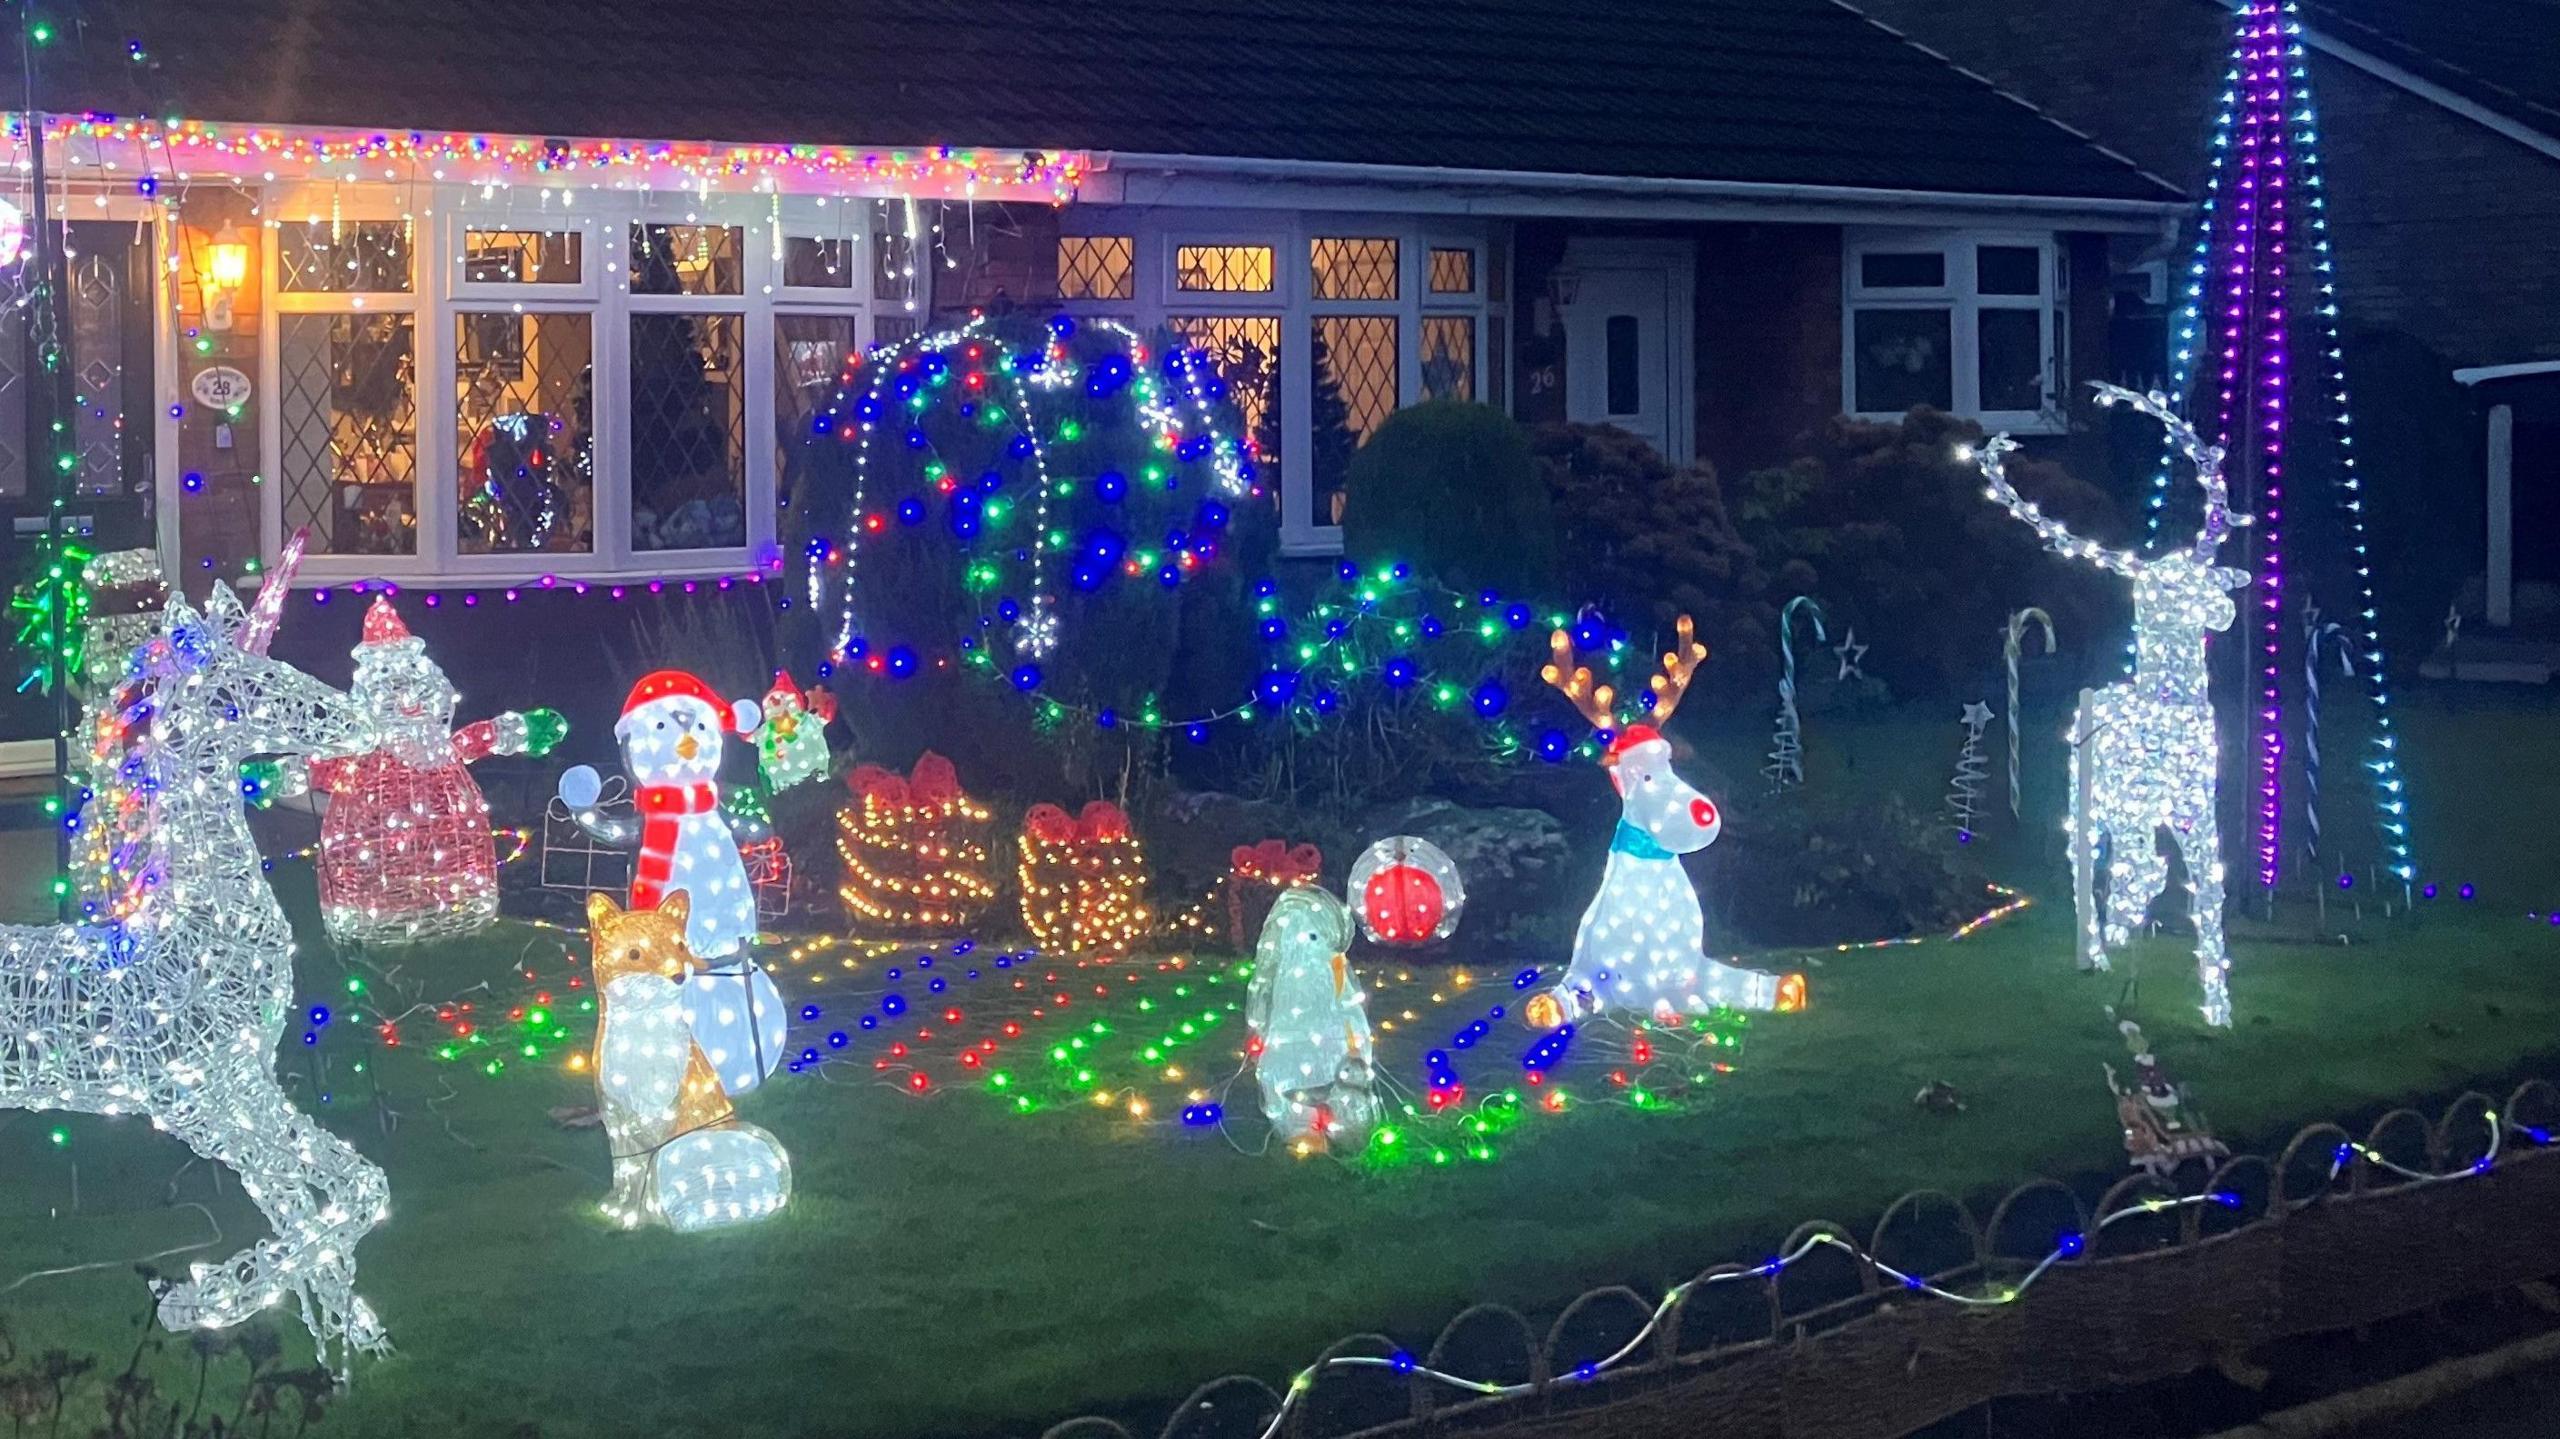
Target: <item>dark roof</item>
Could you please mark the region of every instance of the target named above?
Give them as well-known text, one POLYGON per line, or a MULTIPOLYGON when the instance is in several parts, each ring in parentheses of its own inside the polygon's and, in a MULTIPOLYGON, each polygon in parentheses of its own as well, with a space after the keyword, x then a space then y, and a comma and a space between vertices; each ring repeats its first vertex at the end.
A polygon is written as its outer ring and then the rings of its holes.
POLYGON ((2313 30, 2404 70, 2529 129, 2560 139, 2560 0, 2310 0, 2303 15, 2313 30))
POLYGON ((42 98, 47 108, 171 114, 202 120, 650 139, 1048 148, 2097 199, 2176 201, 2176 191, 1831 0, 222 0, 115 0, 86 6, 85 32, 47 52, 58 67, 42 98), (146 47, 147 64, 126 62, 128 31, 146 47))

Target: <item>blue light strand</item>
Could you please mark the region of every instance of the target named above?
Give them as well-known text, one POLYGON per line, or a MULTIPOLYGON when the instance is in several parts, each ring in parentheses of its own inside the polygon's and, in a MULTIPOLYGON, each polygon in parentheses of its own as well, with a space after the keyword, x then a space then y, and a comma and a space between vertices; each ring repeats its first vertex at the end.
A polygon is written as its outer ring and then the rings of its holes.
MULTIPOLYGON (((2085 1254, 2091 1234, 2068 1232, 2017 1282, 1985 1296, 1959 1293, 1892 1266, 1852 1242, 1819 1230, 1788 1251, 1750 1268, 1700 1276, 1668 1289, 1638 1332, 1604 1358, 1579 1364, 1571 1375, 1577 1382, 1591 1382, 1643 1350, 1684 1298, 1695 1290, 1743 1279, 1772 1279, 1818 1250, 1831 1249, 1848 1254, 1912 1293, 1923 1294, 1969 1309, 1994 1308, 2016 1302, 2057 1263, 2085 1254)), ((1293 1376, 1279 1406, 1257 1439, 1276 1439, 1320 1372, 1326 1369, 1379 1368, 1421 1377, 1477 1397, 1504 1398, 1536 1393, 1541 1386, 1535 1381, 1504 1383, 1471 1379, 1421 1363, 1401 1349, 1392 1355, 1338 1355, 1304 1368, 1293 1376)), ((2407 1169, 2364 1144, 2348 1141, 2336 1147, 2328 1178, 2331 1183, 2356 1157, 2414 1184, 2431 1185, 2488 1174, 2502 1152, 2502 1142, 2510 1127, 2543 1145, 2549 1141, 2545 1131, 2505 1124, 2493 1109, 2483 1115, 2490 1133, 2489 1150, 2481 1159, 2452 1171, 2437 1173, 2407 1169)), ((2228 1190, 2210 1190, 2194 1195, 2145 1201, 2099 1218, 2094 1233, 2131 1218, 2155 1216, 2210 1204, 2237 1210, 2246 1202, 2244 1195, 2228 1190)))

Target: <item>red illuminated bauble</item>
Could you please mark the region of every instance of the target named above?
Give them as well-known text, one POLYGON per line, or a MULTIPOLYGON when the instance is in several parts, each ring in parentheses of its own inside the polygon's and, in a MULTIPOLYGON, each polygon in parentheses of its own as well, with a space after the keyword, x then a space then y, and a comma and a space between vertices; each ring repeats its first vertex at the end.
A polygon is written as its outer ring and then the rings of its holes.
POLYGON ((1439 883, 1426 871, 1406 863, 1381 867, 1370 877, 1362 895, 1362 906, 1368 929, 1381 940, 1392 943, 1414 943, 1430 938, 1445 914, 1445 900, 1439 883))

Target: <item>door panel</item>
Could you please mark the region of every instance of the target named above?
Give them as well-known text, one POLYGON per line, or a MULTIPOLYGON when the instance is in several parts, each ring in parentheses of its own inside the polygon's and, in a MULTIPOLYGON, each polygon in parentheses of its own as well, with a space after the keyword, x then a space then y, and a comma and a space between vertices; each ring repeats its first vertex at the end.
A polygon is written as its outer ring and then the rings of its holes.
MULTIPOLYGON (((65 523, 91 552, 149 546, 155 542, 154 251, 149 226, 129 221, 77 221, 67 224, 65 339, 76 404, 72 418, 73 456, 65 523)), ((45 527, 53 479, 43 471, 43 447, 30 432, 31 402, 41 407, 23 309, 0 305, 0 523, 10 543, 0 547, 0 593, 16 594, 45 527)), ((9 642, 0 674, 0 773, 50 769, 55 715, 53 699, 27 680, 30 656, 9 642)), ((14 641, 15 623, 0 632, 0 642, 14 641)), ((10 275, 12 289, 26 277, 10 275)))
POLYGON ((1574 272, 1572 299, 1563 307, 1567 346, 1567 416, 1575 422, 1613 425, 1631 431, 1668 456, 1672 451, 1674 394, 1669 337, 1670 280, 1664 269, 1649 268, 1583 268, 1574 272))

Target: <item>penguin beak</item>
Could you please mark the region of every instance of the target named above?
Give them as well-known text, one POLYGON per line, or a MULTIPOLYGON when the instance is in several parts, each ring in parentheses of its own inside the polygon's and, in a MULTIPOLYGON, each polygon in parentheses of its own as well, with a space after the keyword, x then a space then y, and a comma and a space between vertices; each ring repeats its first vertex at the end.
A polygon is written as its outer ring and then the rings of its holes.
POLYGON ((699 744, 691 734, 686 734, 678 740, 674 748, 678 760, 689 762, 696 758, 699 752, 699 744))

